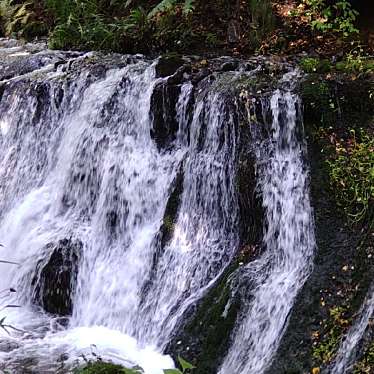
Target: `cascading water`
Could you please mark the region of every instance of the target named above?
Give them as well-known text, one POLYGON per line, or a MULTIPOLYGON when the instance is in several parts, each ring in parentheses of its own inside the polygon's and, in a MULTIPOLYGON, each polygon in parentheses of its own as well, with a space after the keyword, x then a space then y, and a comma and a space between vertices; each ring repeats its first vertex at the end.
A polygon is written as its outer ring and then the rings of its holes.
MULTIPOLYGON (((300 105, 298 97, 290 92, 278 90, 270 98, 271 122, 271 137, 256 146, 257 167, 259 178, 258 186, 266 213, 266 228, 264 238, 265 253, 260 259, 248 264, 245 268, 240 270, 240 276, 249 279, 251 287, 248 303, 243 309, 234 332, 232 346, 219 372, 220 374, 243 373, 263 373, 269 365, 287 325, 287 319, 296 296, 310 272, 315 244, 312 212, 309 199, 308 172, 303 157, 305 151, 303 142, 297 138, 299 117, 298 109, 300 105)), ((266 103, 262 112, 267 113, 266 103)))
POLYGON ((140 315, 138 331, 141 337, 157 341, 163 346, 167 344, 174 327, 189 304, 197 300, 208 286, 213 282, 229 262, 237 247, 238 236, 236 228, 237 224, 237 206, 234 183, 235 169, 236 141, 235 120, 232 113, 227 113, 225 99, 218 94, 213 93, 199 99, 195 109, 190 132, 191 141, 184 171, 183 191, 179 213, 175 224, 173 238, 164 250, 160 260, 150 289, 143 304, 140 315))
POLYGON ((20 364, 39 373, 55 372, 63 354, 68 354, 67 365, 94 344, 100 355, 120 362, 138 364, 148 373, 160 373, 162 368, 173 367, 173 361, 160 353, 187 307, 199 298, 228 265, 237 248, 237 204, 234 185, 237 134, 235 112, 227 110, 222 94, 200 90, 195 105, 192 100, 193 90, 191 84, 183 84, 176 110, 179 129, 174 142, 166 148, 159 149, 151 135, 153 126, 150 108, 154 87, 163 80, 155 78, 154 65, 142 59, 128 63, 121 62, 124 67, 109 70, 101 65, 89 66, 92 55, 81 57, 79 73, 68 71, 74 68, 74 61, 13 79, 3 82, 3 95, 0 107, 0 183, 1 209, 0 238, 5 247, 0 256, 20 265, 1 264, 0 290, 17 288, 3 301, 8 304, 19 304, 22 308, 2 310, 9 324, 19 328, 12 352, 0 352, 0 368, 21 372, 20 364), (41 292, 35 285, 42 281, 42 269, 53 257, 56 243, 73 243, 78 269, 73 287, 73 314, 65 329, 64 322, 45 313, 33 303, 41 292), (172 236, 164 248, 160 247, 159 233, 170 193, 179 173, 183 179, 183 192, 172 236), (189 105, 194 105, 192 119, 187 113, 189 105))
POLYGON ((343 374, 352 372, 355 361, 355 353, 360 342, 364 335, 365 331, 369 325, 370 319, 373 318, 374 312, 374 286, 372 285, 365 299, 354 325, 351 327, 341 343, 339 350, 332 366, 328 371, 332 374, 343 374))
MULTIPOLYGON (((188 77, 178 81, 169 93, 169 78, 156 78, 156 63, 139 56, 110 57, 45 51, 37 49, 33 58, 38 61, 37 68, 25 66, 19 76, 6 64, 2 70, 0 118, 0 240, 4 245, 0 258, 19 265, 0 263, 0 295, 2 304, 19 304, 20 308, 0 310, 8 324, 19 328, 12 336, 0 335, 0 368, 21 374, 26 370, 37 373, 67 373, 78 357, 95 350, 101 357, 129 365, 138 364, 151 374, 173 366, 171 358, 161 354, 189 312, 236 259, 239 247, 239 206, 236 177, 240 144, 241 109, 236 92, 231 87, 237 78, 244 77, 247 82, 261 70, 261 65, 252 71, 220 72, 197 82, 188 77), (52 276, 56 266, 62 269, 59 275, 67 289, 53 290, 53 284, 46 284, 46 273, 52 276), (70 302, 62 306, 68 318, 57 317, 61 306, 54 303, 53 297, 62 293, 70 302), (6 338, 11 347, 8 351, 1 348, 1 338, 6 338), (153 107, 161 104, 161 116, 153 107), (13 288, 18 292, 4 292, 13 288), (45 313, 47 303, 51 310, 45 313)), ((251 145, 255 153, 259 190, 266 213, 263 256, 238 270, 239 277, 249 281, 248 298, 242 301, 241 313, 232 334, 232 346, 220 369, 219 374, 263 373, 269 365, 283 335, 294 300, 310 271, 315 244, 308 186, 308 170, 304 161, 305 148, 300 136, 299 99, 291 90, 283 88, 274 92, 269 101, 264 94, 262 112, 264 118, 272 117, 268 137, 251 145)), ((11 48, 1 51, 10 58, 28 55, 29 51, 11 48)))

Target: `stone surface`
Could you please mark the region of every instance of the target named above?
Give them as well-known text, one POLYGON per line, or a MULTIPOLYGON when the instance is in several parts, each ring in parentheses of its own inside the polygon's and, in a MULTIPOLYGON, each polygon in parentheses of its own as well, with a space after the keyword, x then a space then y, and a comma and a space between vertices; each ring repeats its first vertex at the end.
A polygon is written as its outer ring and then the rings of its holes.
POLYGON ((33 298, 35 303, 41 306, 46 312, 63 316, 67 316, 72 314, 73 306, 72 302, 77 276, 79 256, 80 257, 83 245, 79 240, 67 239, 63 239, 55 243, 50 243, 46 246, 45 250, 49 252, 50 256, 45 260, 40 261, 37 265, 36 273, 32 281, 32 285, 34 288, 33 298))

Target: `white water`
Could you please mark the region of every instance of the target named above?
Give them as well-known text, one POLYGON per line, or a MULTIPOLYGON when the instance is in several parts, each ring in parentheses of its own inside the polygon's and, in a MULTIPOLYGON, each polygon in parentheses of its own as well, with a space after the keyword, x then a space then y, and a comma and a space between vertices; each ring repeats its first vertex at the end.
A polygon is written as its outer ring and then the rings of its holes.
POLYGON ((297 294, 310 272, 315 243, 312 213, 309 199, 308 172, 303 160, 304 144, 297 139, 298 123, 297 112, 298 98, 293 93, 276 91, 271 98, 270 103, 272 117, 271 130, 271 137, 257 147, 257 164, 259 179, 259 189, 261 193, 266 214, 267 227, 264 238, 265 253, 261 258, 251 263, 241 270, 241 276, 249 279, 252 289, 247 305, 243 308, 241 317, 233 334, 232 346, 219 372, 220 374, 251 373, 261 374, 268 368, 279 344, 287 325, 287 320, 297 294))
POLYGON ((121 363, 138 364, 148 373, 161 373, 161 369, 173 367, 172 359, 160 354, 187 307, 204 293, 228 264, 237 247, 237 204, 234 190, 236 139, 234 119, 225 108, 224 99, 218 94, 202 95, 195 108, 188 143, 186 107, 193 89, 189 84, 183 86, 178 105, 179 132, 173 146, 167 151, 159 150, 150 135, 152 123, 149 111, 153 87, 159 80, 155 79, 153 66, 142 61, 121 69, 110 70, 101 79, 86 68, 70 82, 60 74, 41 72, 43 85, 35 80, 28 83, 21 80, 9 82, 0 105, 0 239, 5 246, 0 258, 18 262, 19 266, 0 264, 0 291, 15 287, 18 292, 3 299, 3 303, 19 304, 22 308, 1 310, 0 318, 6 314, 8 323, 25 331, 14 335, 18 348, 8 353, 0 352, 0 368, 19 370, 19 363, 26 359, 34 361, 24 364, 37 372, 57 372, 53 365, 61 354, 68 353, 70 365, 81 353, 90 355, 91 349, 101 356, 121 363), (31 284, 39 261, 46 262, 51 254, 46 245, 64 238, 79 239, 83 245, 73 303, 73 314, 67 330, 61 327, 56 320, 33 305, 31 284), (161 253, 158 236, 169 195, 182 164, 184 178, 181 204, 171 241, 161 253), (157 253, 159 258, 157 264, 152 263, 157 253))
POLYGON ((360 310, 357 318, 352 327, 351 327, 341 343, 336 357, 334 361, 334 365, 330 369, 330 374, 341 374, 350 373, 353 369, 356 357, 355 356, 358 345, 363 337, 371 319, 374 315, 374 287, 372 286, 369 291, 360 310))

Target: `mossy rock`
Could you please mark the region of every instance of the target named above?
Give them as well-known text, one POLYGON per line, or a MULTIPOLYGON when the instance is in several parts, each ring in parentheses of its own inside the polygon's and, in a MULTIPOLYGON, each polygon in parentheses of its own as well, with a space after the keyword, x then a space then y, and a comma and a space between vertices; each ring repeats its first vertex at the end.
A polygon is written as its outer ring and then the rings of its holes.
POLYGON ((175 357, 182 356, 197 367, 194 371, 194 374, 211 374, 217 372, 229 344, 230 336, 236 322, 240 307, 239 292, 234 297, 231 292, 230 275, 238 268, 238 263, 236 260, 226 271, 217 283, 200 302, 189 311, 190 317, 187 316, 187 320, 186 324, 174 338, 167 348, 167 353, 175 357))
POLYGON ((124 368, 122 366, 113 364, 113 363, 100 362, 98 361, 99 362, 88 363, 85 367, 78 369, 75 370, 74 374, 125 374, 124 368))

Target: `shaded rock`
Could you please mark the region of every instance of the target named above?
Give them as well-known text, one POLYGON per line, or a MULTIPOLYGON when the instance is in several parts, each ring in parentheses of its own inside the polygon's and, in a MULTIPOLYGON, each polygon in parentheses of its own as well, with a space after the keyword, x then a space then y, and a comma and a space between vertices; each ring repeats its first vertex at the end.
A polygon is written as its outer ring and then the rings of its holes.
POLYGON ((173 75, 184 63, 184 61, 179 55, 173 54, 169 54, 171 55, 165 55, 160 58, 155 68, 156 72, 156 77, 158 78, 162 78, 173 75))
POLYGON ((52 254, 48 259, 40 261, 37 265, 37 270, 32 282, 34 289, 33 298, 34 302, 42 307, 46 312, 63 316, 67 316, 72 314, 73 306, 72 302, 77 276, 79 256, 80 257, 83 245, 81 241, 70 239, 63 239, 55 243, 49 243, 44 249, 52 254))
POLYGON ((19 348, 19 343, 16 342, 16 341, 8 339, 3 339, 5 340, 0 340, 0 352, 10 352, 14 350, 19 348))
POLYGON ((195 74, 192 79, 192 82, 195 84, 199 83, 202 80, 209 76, 213 72, 208 68, 204 68, 200 70, 195 74))
POLYGON ((160 230, 161 232, 161 248, 163 249, 166 245, 171 239, 173 235, 174 230, 174 226, 177 216, 181 201, 181 197, 183 192, 183 180, 184 178, 182 166, 174 182, 173 189, 169 197, 165 211, 163 222, 160 230))
POLYGON ((231 71, 235 71, 239 66, 239 62, 237 61, 230 61, 223 63, 220 68, 221 71, 226 72, 231 71))
POLYGON ((153 126, 151 130, 151 136, 155 141, 159 148, 164 148, 175 139, 179 126, 177 118, 176 107, 180 91, 180 87, 175 85, 170 85, 165 82, 162 82, 155 87, 151 99, 151 111, 153 119, 153 126))
POLYGON ((172 84, 175 85, 183 83, 183 80, 184 82, 187 76, 188 78, 190 74, 192 69, 191 65, 187 64, 180 67, 177 70, 173 75, 168 78, 168 84, 172 84))

